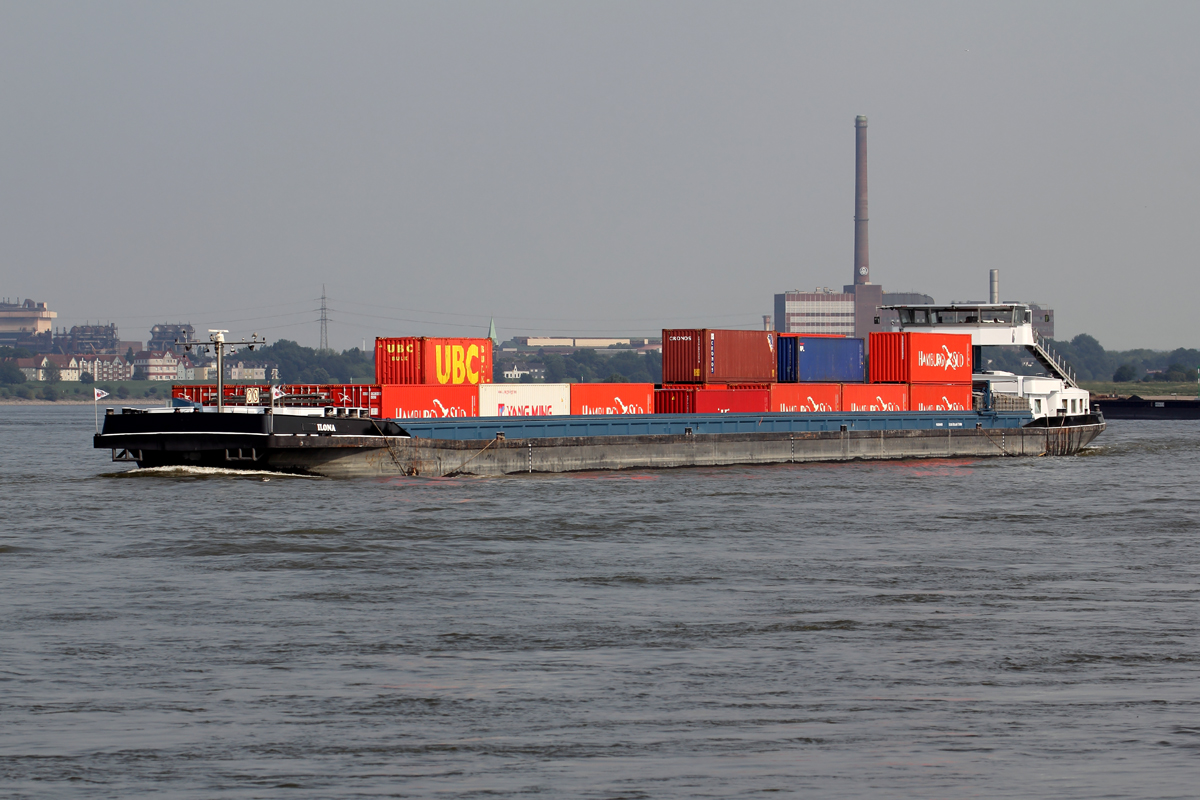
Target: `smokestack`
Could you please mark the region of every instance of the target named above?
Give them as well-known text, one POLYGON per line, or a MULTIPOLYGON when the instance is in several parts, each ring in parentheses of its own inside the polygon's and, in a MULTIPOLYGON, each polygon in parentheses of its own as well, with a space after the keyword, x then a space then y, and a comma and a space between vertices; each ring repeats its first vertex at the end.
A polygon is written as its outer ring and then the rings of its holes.
POLYGON ((870 284, 868 240, 867 150, 867 116, 856 116, 856 189, 855 212, 854 267, 854 285, 870 284))
POLYGON ((999 284, 999 273, 998 269, 991 269, 989 272, 989 303, 994 304, 1000 303, 999 284))

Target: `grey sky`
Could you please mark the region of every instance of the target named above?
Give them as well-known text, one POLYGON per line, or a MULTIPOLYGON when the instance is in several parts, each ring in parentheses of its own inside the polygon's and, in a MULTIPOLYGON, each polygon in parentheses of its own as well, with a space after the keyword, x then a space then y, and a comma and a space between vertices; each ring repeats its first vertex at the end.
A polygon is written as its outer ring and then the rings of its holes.
POLYGON ((986 297, 987 269, 1001 268, 1002 295, 1053 304, 1060 338, 1088 331, 1109 348, 1197 346, 1192 305, 1200 286, 1196 268, 1200 3, 423 3, 9 3, 0 6, 0 293, 48 301, 67 325, 88 319, 118 322, 124 338, 146 338, 150 323, 181 320, 316 344, 315 299, 326 282, 332 305, 331 345, 348 348, 377 334, 481 335, 493 314, 502 333, 651 333, 666 325, 757 326, 779 290, 841 285, 852 278, 854 115, 869 116, 872 279, 891 290, 918 289, 943 300, 986 297))

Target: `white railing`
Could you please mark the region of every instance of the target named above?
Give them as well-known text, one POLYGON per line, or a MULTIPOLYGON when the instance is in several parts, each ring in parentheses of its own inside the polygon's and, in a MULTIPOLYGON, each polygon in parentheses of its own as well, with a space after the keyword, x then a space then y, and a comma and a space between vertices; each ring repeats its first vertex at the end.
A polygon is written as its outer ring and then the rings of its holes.
POLYGON ((1031 348, 1043 363, 1057 373, 1060 378, 1073 388, 1078 388, 1074 371, 1066 361, 1051 348, 1047 348, 1043 343, 1043 339, 1034 331, 1034 338, 1035 343, 1031 348))

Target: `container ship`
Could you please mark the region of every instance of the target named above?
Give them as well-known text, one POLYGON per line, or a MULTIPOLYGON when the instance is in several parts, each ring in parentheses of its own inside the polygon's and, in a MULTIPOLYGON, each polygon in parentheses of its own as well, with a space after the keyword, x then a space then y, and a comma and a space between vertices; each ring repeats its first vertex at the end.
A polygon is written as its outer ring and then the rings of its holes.
MULTIPOLYGON (((1065 367, 1041 347, 1032 329, 1030 309, 1018 304, 887 306, 898 313, 901 329, 858 338, 708 329, 663 330, 663 384, 493 384, 491 340, 412 337, 376 340, 376 384, 365 385, 197 385, 173 386, 171 407, 107 409, 93 446, 111 451, 112 459, 145 467, 206 466, 275 471, 332 477, 501 475, 575 471, 920 458, 1067 455, 1077 453, 1105 429, 1104 419, 1065 367), (981 346, 1023 344, 1046 366, 1049 378, 981 371, 981 346)), ((212 332, 219 362, 227 346, 222 332, 212 332)))

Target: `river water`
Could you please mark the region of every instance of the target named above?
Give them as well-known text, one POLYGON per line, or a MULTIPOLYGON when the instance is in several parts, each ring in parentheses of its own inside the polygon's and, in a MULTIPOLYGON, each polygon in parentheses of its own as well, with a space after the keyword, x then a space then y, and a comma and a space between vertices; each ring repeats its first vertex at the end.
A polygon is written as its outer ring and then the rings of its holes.
POLYGON ((130 470, 91 448, 92 408, 0 406, 0 475, 6 520, 0 538, 0 794, 13 797, 440 797, 726 798, 776 793, 818 797, 1196 797, 1200 768, 1200 425, 1116 421, 1081 457, 864 463, 441 480, 398 478, 354 481, 130 470))

